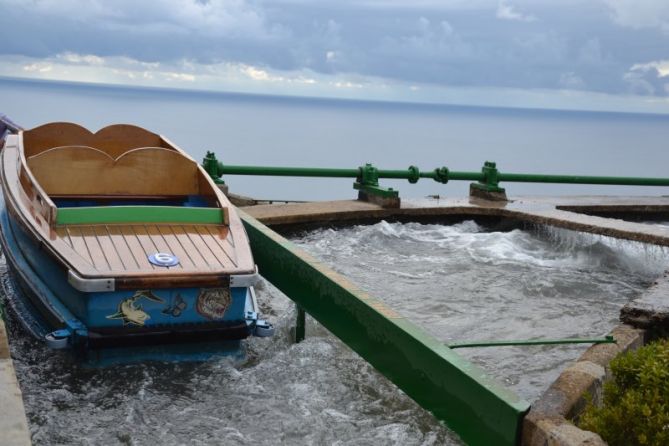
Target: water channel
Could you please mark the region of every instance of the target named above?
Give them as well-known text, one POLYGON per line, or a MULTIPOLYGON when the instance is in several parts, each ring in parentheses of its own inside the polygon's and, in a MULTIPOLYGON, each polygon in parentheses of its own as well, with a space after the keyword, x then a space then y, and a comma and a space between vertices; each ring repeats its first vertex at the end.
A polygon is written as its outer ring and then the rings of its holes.
MULTIPOLYGON (((204 363, 176 364, 151 363, 96 369, 82 367, 65 354, 49 351, 25 334, 10 314, 8 320, 11 348, 35 444, 226 445, 291 444, 364 445, 381 444, 424 445, 459 444, 457 437, 314 321, 308 318, 307 341, 292 345, 290 331, 295 316, 293 303, 270 285, 265 283, 257 292, 262 310, 279 328, 274 339, 249 339, 245 359, 225 358, 204 363)), ((643 291, 666 267, 666 254, 661 248, 543 227, 499 231, 468 221, 452 225, 380 222, 372 225, 322 229, 292 234, 292 240, 445 342, 469 340, 603 336, 616 324, 620 306, 643 291)), ((575 359, 587 346, 540 346, 457 350, 527 400, 535 400, 569 362, 575 359)), ((2 279, 6 289, 13 292, 3 263, 2 279)))

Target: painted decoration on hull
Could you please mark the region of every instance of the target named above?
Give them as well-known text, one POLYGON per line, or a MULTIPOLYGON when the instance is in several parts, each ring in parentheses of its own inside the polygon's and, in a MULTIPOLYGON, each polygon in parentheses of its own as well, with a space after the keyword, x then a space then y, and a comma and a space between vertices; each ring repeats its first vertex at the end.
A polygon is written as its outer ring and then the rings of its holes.
POLYGON ((196 309, 199 314, 210 320, 218 320, 223 318, 231 303, 231 299, 230 290, 227 288, 215 288, 213 289, 205 289, 201 290, 197 298, 196 309))
POLYGON ((177 293, 176 298, 170 301, 170 304, 165 307, 161 312, 166 315, 170 315, 174 317, 179 317, 183 311, 185 311, 187 307, 187 304, 182 297, 181 294, 177 293))
POLYGON ((144 326, 146 320, 150 318, 149 314, 144 311, 141 303, 137 303, 140 299, 144 298, 150 301, 161 303, 166 303, 163 299, 157 296, 149 290, 142 290, 140 291, 136 291, 134 295, 125 299, 120 302, 116 313, 106 316, 107 319, 115 319, 122 320, 124 325, 131 325, 144 326))
POLYGON ((150 290, 103 292, 94 294, 89 298, 87 323, 92 327, 145 327, 164 324, 176 325, 208 321, 217 322, 228 320, 233 321, 244 320, 248 297, 248 289, 221 287, 212 289, 206 288, 156 289, 150 290))

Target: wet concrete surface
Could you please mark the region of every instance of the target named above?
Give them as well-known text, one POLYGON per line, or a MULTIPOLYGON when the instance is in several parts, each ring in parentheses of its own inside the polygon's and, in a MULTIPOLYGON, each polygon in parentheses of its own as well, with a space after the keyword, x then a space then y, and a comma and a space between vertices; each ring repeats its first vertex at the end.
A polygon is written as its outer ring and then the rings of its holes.
POLYGON ((611 197, 607 196, 551 197, 533 197, 512 197, 509 202, 484 200, 477 198, 439 198, 404 200, 399 208, 386 208, 370 203, 354 200, 264 205, 245 207, 245 211, 267 225, 287 225, 339 223, 347 221, 376 220, 395 218, 445 217, 452 216, 475 217, 496 217, 516 220, 527 223, 548 225, 578 231, 669 247, 669 228, 658 225, 587 214, 612 212, 617 215, 628 214, 633 219, 653 219, 654 214, 663 214, 669 212, 669 197, 611 197))
POLYGON ((22 398, 22 394, 17 381, 13 364, 9 351, 6 332, 4 323, 0 317, 0 430, 0 444, 8 446, 22 446, 31 444, 30 436, 22 398))
POLYGON ((625 323, 641 328, 669 329, 669 273, 665 273, 649 290, 623 307, 621 311, 621 320, 625 323))

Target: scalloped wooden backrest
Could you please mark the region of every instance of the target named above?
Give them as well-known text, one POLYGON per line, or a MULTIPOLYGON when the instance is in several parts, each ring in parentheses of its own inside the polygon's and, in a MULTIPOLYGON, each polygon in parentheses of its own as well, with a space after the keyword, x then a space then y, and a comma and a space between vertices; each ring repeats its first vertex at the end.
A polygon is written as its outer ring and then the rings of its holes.
POLYGON ((125 124, 118 124, 107 126, 94 133, 77 124, 65 122, 56 122, 43 125, 23 132, 23 142, 26 158, 33 156, 55 147, 70 146, 87 146, 96 148, 107 153, 113 158, 117 158, 124 153, 135 148, 150 147, 160 147, 174 151, 160 136, 137 126, 125 124))
POLYGON ((28 157, 27 163, 36 180, 48 195, 194 195, 199 194, 199 172, 196 162, 176 151, 159 147, 144 147, 130 150, 116 158, 97 148, 82 146, 67 146, 52 148, 28 157))

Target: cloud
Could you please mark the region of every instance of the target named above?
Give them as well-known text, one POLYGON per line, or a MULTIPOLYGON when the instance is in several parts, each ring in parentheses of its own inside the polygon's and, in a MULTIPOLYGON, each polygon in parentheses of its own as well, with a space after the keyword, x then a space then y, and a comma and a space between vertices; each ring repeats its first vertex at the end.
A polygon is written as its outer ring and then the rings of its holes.
POLYGON ((669 79, 664 79, 669 77, 669 60, 658 60, 650 62, 632 65, 629 70, 623 77, 629 87, 630 92, 635 94, 650 95, 662 94, 669 95, 669 79))
POLYGON ((602 52, 601 44, 599 38, 591 38, 586 41, 584 45, 580 48, 578 53, 578 57, 580 61, 587 64, 591 64, 595 65, 603 63, 605 58, 602 52))
POLYGON ((148 35, 175 32, 182 35, 190 33, 218 36, 239 37, 261 39, 270 38, 276 33, 280 33, 279 29, 267 26, 262 10, 256 8, 245 0, 170 0, 166 1, 156 0, 116 0, 112 2, 101 0, 43 0, 31 2, 20 0, 2 0, 6 7, 25 12, 37 17, 53 17, 68 18, 64 24, 56 22, 52 25, 56 28, 60 28, 68 22, 76 22, 80 24, 92 23, 104 30, 126 31, 131 33, 148 35))
POLYGON ((604 3, 610 8, 613 19, 618 25, 635 29, 650 28, 656 28, 665 33, 669 33, 669 3, 665 0, 604 0, 604 3))
POLYGON ((53 67, 51 64, 42 62, 38 62, 40 63, 33 63, 25 65, 22 67, 24 71, 28 72, 32 72, 47 73, 51 71, 52 71, 53 67))
POLYGON ((559 84, 566 89, 580 90, 585 88, 585 83, 582 78, 573 72, 565 72, 567 73, 562 73, 560 77, 559 84))
POLYGON ((631 67, 631 71, 639 71, 644 73, 651 72, 655 72, 658 78, 663 78, 669 76, 669 59, 665 60, 661 60, 653 61, 648 63, 640 64, 636 64, 631 67))
POLYGON ((317 95, 327 90, 367 92, 375 89, 389 95, 395 86, 400 94, 424 94, 434 88, 529 90, 575 90, 624 95, 630 91, 666 97, 665 80, 656 76, 664 65, 644 69, 639 61, 666 61, 669 36, 662 28, 669 18, 669 3, 665 0, 647 1, 533 0, 337 0, 315 2, 307 0, 43 0, 0 0, 0 28, 8 37, 0 48, 0 60, 24 59, 1 68, 4 73, 65 79, 68 75, 79 80, 139 83, 143 85, 187 85, 193 88, 238 88, 243 90, 265 88, 275 93, 312 92, 317 95))
POLYGON ((533 22, 537 18, 531 15, 526 15, 519 12, 506 0, 499 0, 496 13, 496 17, 503 20, 512 20, 516 21, 533 22))
MULTIPOLYGON (((57 59, 58 58, 67 63, 79 65, 87 65, 100 66, 105 64, 105 60, 99 56, 93 55, 82 55, 74 53, 67 52, 57 55, 57 59)), ((154 64, 153 66, 158 67, 156 66, 160 64, 154 64)))
POLYGON ((645 79, 643 74, 635 71, 631 71, 624 74, 623 78, 627 83, 629 87, 629 92, 633 94, 644 95, 653 95, 656 91, 656 90, 652 83, 645 79))

